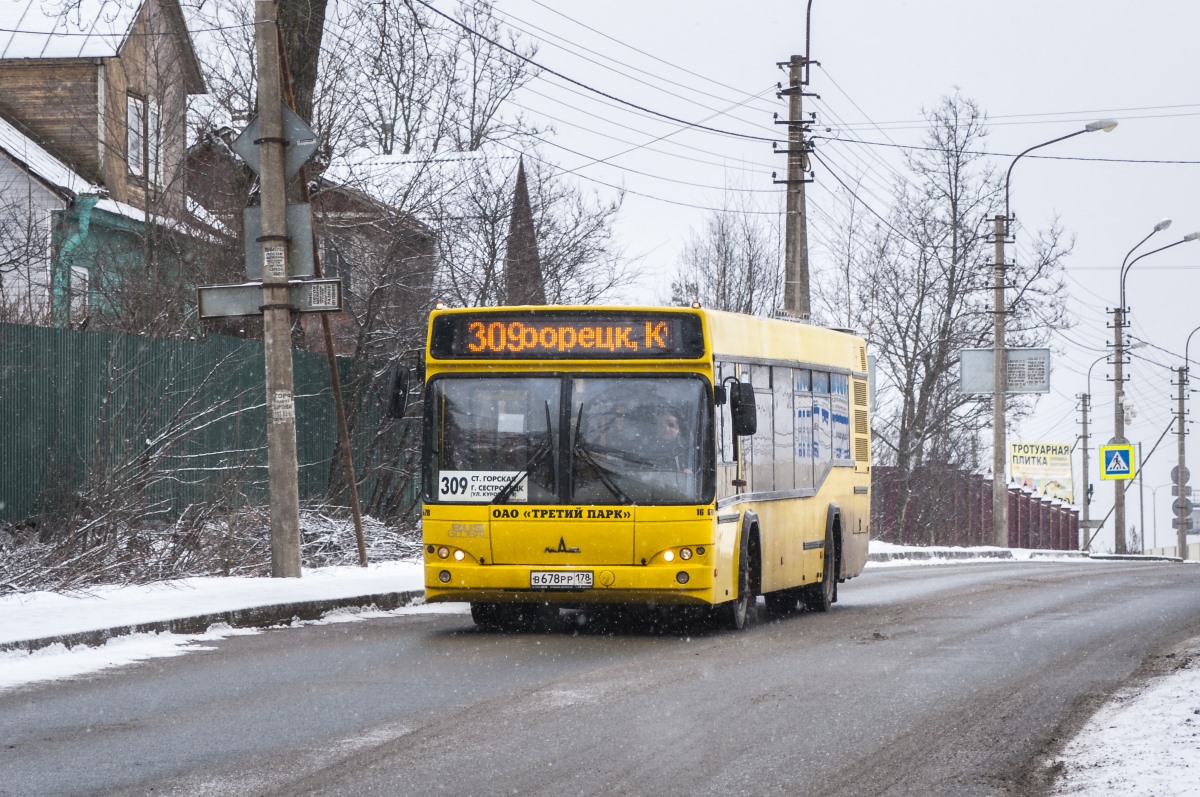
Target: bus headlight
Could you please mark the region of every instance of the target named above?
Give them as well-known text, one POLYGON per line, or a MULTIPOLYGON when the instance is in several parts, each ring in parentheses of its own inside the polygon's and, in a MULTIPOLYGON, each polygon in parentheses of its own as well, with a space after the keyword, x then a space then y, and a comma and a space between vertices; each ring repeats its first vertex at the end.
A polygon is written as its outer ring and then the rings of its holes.
POLYGON ((670 562, 674 560, 675 556, 674 551, 668 550, 663 553, 663 558, 666 562, 670 562))
POLYGON ((693 554, 690 548, 684 547, 680 552, 680 558, 686 561, 691 559, 693 554))
POLYGON ((437 554, 439 558, 444 559, 448 558, 450 554, 450 549, 446 546, 442 546, 437 549, 437 554))
POLYGON ((438 578, 442 583, 446 583, 450 582, 451 578, 451 574, 449 570, 444 570, 439 573, 438 578))
POLYGON ((688 583, 690 579, 690 577, 688 573, 684 571, 679 571, 676 576, 676 579, 679 584, 684 585, 688 583))
POLYGON ((458 561, 462 561, 465 557, 465 552, 461 550, 455 550, 454 555, 454 559, 458 561))

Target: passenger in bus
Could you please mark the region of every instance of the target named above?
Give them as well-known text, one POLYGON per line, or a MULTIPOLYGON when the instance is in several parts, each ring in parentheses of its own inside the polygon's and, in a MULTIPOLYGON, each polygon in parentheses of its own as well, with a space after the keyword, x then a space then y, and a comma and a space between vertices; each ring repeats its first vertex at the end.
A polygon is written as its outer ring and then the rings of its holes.
POLYGON ((673 412, 663 411, 657 415, 655 427, 656 437, 651 447, 652 460, 656 466, 665 469, 691 474, 692 470, 688 465, 688 453, 686 444, 681 434, 681 425, 677 416, 673 412))

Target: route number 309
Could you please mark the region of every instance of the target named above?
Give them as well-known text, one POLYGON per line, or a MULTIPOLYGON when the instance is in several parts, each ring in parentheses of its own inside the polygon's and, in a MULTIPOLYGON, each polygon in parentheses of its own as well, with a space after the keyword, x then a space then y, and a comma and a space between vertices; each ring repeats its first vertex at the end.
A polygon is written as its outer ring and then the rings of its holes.
POLYGON ((468 479, 465 477, 459 477, 443 476, 441 479, 441 489, 440 491, 443 496, 455 496, 467 494, 468 486, 468 479))

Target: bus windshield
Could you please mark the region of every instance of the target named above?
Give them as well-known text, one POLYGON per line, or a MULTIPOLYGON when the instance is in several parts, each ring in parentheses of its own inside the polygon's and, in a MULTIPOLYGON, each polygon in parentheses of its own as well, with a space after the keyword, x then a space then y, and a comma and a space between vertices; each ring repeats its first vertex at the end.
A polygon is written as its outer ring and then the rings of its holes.
POLYGON ((714 486, 711 392, 704 380, 695 376, 608 376, 602 375, 472 376, 431 379, 427 396, 428 463, 425 487, 425 501, 512 504, 694 504, 712 501, 714 486))

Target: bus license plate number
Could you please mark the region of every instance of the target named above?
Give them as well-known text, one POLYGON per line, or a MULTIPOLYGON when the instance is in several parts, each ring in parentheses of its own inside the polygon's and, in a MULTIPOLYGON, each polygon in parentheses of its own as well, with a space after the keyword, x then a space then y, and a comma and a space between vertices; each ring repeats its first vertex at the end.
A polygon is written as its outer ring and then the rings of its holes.
POLYGON ((593 587, 593 571, 532 571, 530 575, 531 588, 550 589, 589 589, 593 587))

